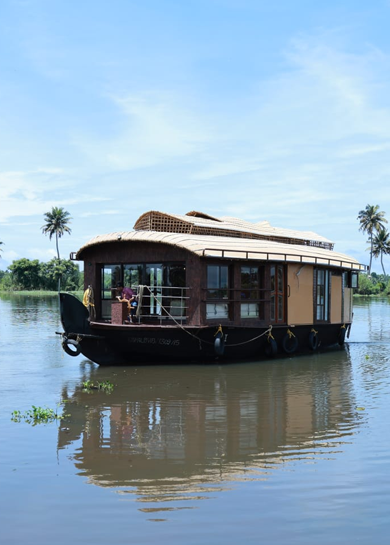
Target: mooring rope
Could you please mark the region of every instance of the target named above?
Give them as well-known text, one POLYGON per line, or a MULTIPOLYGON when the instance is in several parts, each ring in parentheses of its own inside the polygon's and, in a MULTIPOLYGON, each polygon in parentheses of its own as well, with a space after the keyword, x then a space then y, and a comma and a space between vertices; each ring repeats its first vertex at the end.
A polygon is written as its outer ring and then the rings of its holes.
MULTIPOLYGON (((169 312, 162 304, 163 303, 159 302, 160 306, 166 313, 176 324, 180 328, 186 333, 195 339, 202 343, 210 345, 214 345, 215 343, 201 339, 196 335, 195 335, 183 327, 183 325, 178 322, 169 312)), ((272 331, 272 325, 270 325, 268 329, 257 336, 248 340, 243 342, 225 345, 231 347, 235 347, 247 344, 256 340, 267 334, 273 338, 271 333, 272 331)), ((149 286, 142 286, 147 288, 149 290, 151 297, 157 300, 156 296, 152 292, 149 286)), ((220 324, 214 336, 220 332, 223 334, 222 327, 220 324)))

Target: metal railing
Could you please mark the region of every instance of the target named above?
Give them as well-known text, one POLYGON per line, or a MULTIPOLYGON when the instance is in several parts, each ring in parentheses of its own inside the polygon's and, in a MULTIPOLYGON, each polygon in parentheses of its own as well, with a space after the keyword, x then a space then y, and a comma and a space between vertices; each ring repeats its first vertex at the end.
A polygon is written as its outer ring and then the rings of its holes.
POLYGON ((135 318, 136 322, 141 322, 141 320, 153 321, 157 320, 161 323, 168 320, 173 320, 181 323, 186 320, 188 315, 189 287, 168 286, 156 285, 148 286, 144 284, 139 286, 131 286, 131 288, 136 294, 136 300, 138 305, 135 318))

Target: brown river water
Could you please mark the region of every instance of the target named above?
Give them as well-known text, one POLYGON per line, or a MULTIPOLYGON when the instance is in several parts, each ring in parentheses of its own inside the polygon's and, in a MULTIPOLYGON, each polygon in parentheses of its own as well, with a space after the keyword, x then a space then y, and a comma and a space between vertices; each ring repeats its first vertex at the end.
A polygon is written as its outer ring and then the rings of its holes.
POLYGON ((266 362, 237 363, 226 365, 190 365, 100 368, 80 356, 73 358, 63 352, 56 331, 60 331, 57 297, 0 296, 0 541, 1 545, 138 544, 299 544, 334 545, 338 544, 387 545, 390 541, 390 396, 390 303, 386 300, 356 299, 353 325, 347 346, 335 351, 266 362), (14 410, 25 412, 36 406, 56 409, 63 399, 67 419, 38 425, 10 420, 14 410), (85 391, 83 381, 113 382, 113 392, 85 391))

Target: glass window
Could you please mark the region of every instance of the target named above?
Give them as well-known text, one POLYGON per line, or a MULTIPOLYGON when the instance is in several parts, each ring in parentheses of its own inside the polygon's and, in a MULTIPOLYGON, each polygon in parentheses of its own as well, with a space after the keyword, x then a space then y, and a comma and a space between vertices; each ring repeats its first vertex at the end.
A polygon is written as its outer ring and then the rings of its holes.
POLYGON ((111 317, 111 300, 114 299, 117 294, 117 290, 116 289, 117 283, 121 281, 122 276, 121 265, 109 265, 105 264, 107 265, 102 266, 101 273, 101 314, 103 319, 107 319, 111 317))
POLYGON ((240 297, 242 301, 241 304, 241 318, 258 318, 263 319, 263 315, 264 305, 262 301, 259 301, 264 297, 261 290, 263 287, 264 267, 254 267, 246 266, 241 268, 241 288, 240 297))
POLYGON ((103 265, 101 272, 101 288, 102 292, 101 295, 102 299, 111 299, 115 297, 116 293, 116 289, 117 283, 121 281, 122 276, 121 271, 121 265, 103 265))
POLYGON ((316 294, 315 301, 316 305, 315 312, 315 316, 317 321, 329 321, 329 271, 324 269, 316 269, 316 281, 315 285, 316 289, 316 294))
POLYGON ((207 268, 207 299, 224 299, 228 297, 228 266, 210 265, 207 268))
POLYGON ((143 264, 132 264, 130 265, 124 265, 123 270, 124 286, 132 288, 137 288, 141 284, 143 284, 143 264))
MULTIPOLYGON (((228 299, 229 275, 229 267, 225 265, 208 265, 207 270, 207 300, 219 300, 228 299)), ((229 302, 222 302, 208 303, 206 306, 206 315, 207 319, 214 319, 229 318, 229 302)))
POLYGON ((106 264, 102 265, 101 270, 101 283, 102 317, 106 319, 111 316, 111 301, 118 293, 116 287, 118 283, 123 281, 124 287, 129 287, 136 291, 139 285, 145 285, 149 287, 144 291, 143 304, 142 306, 144 315, 158 316, 162 315, 163 307, 171 305, 174 298, 174 306, 179 307, 179 311, 176 307, 174 312, 180 312, 180 315, 185 315, 187 304, 186 299, 188 292, 184 289, 186 285, 186 271, 184 263, 161 264, 145 263, 137 263, 135 264, 118 264, 114 265, 106 264))
POLYGON ((274 322, 285 323, 285 270, 283 265, 272 265, 270 269, 270 321, 274 322))

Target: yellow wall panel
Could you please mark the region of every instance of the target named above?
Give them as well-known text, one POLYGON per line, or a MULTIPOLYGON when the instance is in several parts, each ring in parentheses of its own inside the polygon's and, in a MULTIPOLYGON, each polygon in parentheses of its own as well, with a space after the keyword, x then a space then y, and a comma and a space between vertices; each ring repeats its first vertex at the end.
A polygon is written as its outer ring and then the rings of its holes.
POLYGON ((313 323, 313 267, 310 265, 303 265, 299 264, 295 265, 288 265, 288 294, 289 296, 287 300, 288 306, 288 323, 292 325, 307 324, 313 323))

